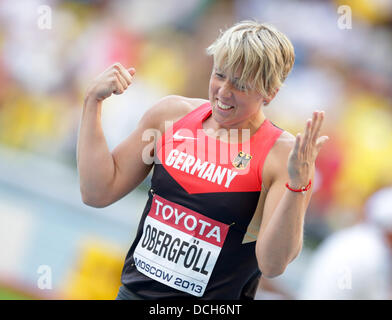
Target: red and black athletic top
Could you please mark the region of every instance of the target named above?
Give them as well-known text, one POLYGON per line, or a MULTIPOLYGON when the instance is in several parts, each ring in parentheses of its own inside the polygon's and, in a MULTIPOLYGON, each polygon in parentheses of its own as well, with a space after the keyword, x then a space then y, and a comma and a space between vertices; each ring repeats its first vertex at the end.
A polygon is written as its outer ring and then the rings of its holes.
POLYGON ((205 103, 172 125, 158 141, 149 197, 138 228, 136 237, 127 255, 122 274, 122 283, 135 294, 144 299, 239 299, 247 297, 253 298, 260 274, 255 254, 256 239, 261 217, 254 215, 261 190, 263 165, 267 155, 282 131, 266 119, 255 133, 243 144, 225 143, 207 135, 203 129, 202 124, 212 113, 210 103, 205 103))

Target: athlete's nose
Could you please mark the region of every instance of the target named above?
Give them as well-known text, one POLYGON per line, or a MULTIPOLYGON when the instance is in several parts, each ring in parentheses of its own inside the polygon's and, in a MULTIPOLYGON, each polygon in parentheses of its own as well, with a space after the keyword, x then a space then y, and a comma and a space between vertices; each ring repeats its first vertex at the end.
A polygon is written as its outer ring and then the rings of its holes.
POLYGON ((232 93, 231 88, 231 84, 229 80, 227 79, 223 82, 222 82, 218 91, 218 98, 223 98, 226 100, 230 98, 231 98, 232 93))

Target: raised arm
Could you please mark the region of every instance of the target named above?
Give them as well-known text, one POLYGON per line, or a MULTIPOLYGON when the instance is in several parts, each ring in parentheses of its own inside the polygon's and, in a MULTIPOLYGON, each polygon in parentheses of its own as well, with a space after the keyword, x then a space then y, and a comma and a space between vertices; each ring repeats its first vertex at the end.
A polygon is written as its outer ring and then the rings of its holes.
POLYGON ((147 176, 153 165, 151 160, 154 154, 154 141, 165 131, 165 121, 174 121, 183 116, 192 109, 193 105, 198 104, 192 100, 177 96, 168 96, 163 98, 146 111, 136 127, 125 140, 121 143, 110 153, 102 128, 101 121, 102 101, 114 94, 122 94, 132 82, 132 78, 135 73, 133 67, 127 70, 121 64, 117 63, 107 69, 94 80, 88 91, 83 108, 78 138, 77 157, 81 196, 84 203, 94 207, 105 207, 120 199, 139 185, 147 176))
POLYGON ((95 207, 104 207, 118 199, 137 186, 147 175, 152 166, 142 162, 138 155, 144 146, 141 137, 144 127, 149 125, 144 118, 139 124, 135 131, 119 146, 111 153, 108 148, 101 124, 102 102, 113 94, 122 94, 132 82, 135 72, 133 68, 127 70, 117 62, 95 78, 89 88, 85 98, 78 136, 77 160, 82 200, 86 204, 95 207), (134 165, 124 173, 124 161, 126 157, 134 165), (126 184, 121 175, 126 173, 128 180, 126 184), (133 156, 129 149, 133 151, 133 156))
POLYGON ((265 166, 268 170, 269 188, 266 197, 261 197, 257 210, 263 210, 263 216, 256 244, 256 255, 260 269, 265 277, 275 277, 282 274, 288 264, 298 255, 302 248, 304 219, 306 210, 310 201, 312 189, 305 192, 294 192, 285 187, 287 181, 292 189, 298 189, 308 185, 309 179, 313 182, 314 172, 314 164, 319 151, 328 138, 327 136, 319 137, 320 130, 324 115, 322 112, 314 112, 312 120, 307 121, 304 137, 299 135, 294 139, 289 137, 282 139, 267 158, 265 166))

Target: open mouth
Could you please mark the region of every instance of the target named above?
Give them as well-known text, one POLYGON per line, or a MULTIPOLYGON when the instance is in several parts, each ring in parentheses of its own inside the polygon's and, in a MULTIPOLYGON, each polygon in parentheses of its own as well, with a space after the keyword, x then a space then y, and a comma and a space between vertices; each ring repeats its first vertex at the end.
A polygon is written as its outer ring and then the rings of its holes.
POLYGON ((217 104, 216 104, 219 109, 225 111, 229 110, 234 108, 234 106, 231 106, 223 104, 220 100, 217 100, 217 104))

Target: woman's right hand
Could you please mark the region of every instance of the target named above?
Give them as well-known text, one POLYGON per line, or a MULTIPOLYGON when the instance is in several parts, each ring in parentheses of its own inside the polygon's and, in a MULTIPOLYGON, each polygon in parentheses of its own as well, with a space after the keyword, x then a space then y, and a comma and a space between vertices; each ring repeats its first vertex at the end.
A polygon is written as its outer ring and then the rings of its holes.
POLYGON ((126 69, 119 63, 115 63, 95 78, 89 87, 87 91, 87 97, 91 98, 99 102, 109 97, 113 94, 122 94, 128 87, 132 83, 133 77, 136 72, 135 68, 126 69))

